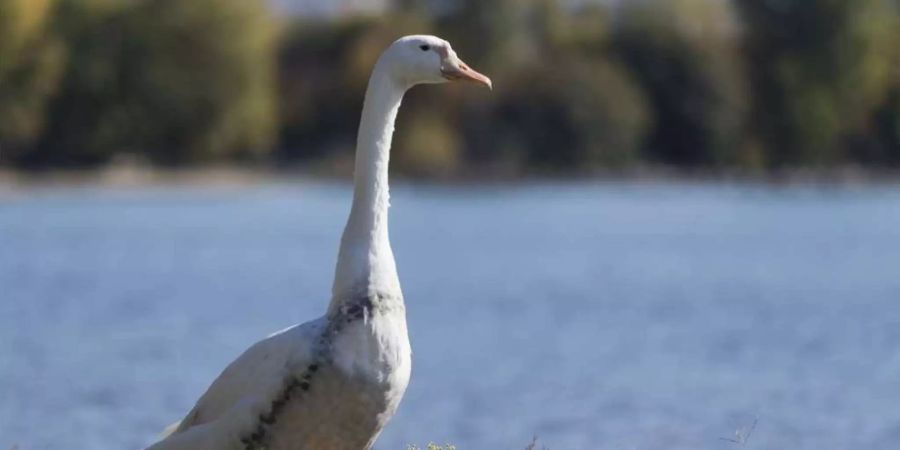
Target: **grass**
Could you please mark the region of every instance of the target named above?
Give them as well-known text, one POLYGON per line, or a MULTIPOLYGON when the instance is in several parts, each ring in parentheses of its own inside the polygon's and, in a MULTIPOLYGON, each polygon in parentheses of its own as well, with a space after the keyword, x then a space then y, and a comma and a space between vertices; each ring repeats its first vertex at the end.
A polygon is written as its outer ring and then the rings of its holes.
POLYGON ((730 442, 737 445, 742 449, 746 448, 749 440, 758 423, 758 417, 755 417, 751 425, 747 427, 741 427, 736 430, 733 437, 726 438, 724 437, 720 438, 720 440, 730 442))
MULTIPOLYGON (((746 449, 749 441, 759 421, 759 417, 755 417, 751 424, 736 429, 733 437, 719 437, 720 440, 736 445, 739 449, 746 449)), ((424 449, 425 450, 457 450, 457 446, 450 444, 440 445, 430 442, 424 449)), ((538 440, 535 435, 530 443, 526 446, 524 450, 550 450, 544 446, 538 447, 538 440)), ((422 450, 416 445, 411 444, 407 446, 407 450, 422 450)))
MULTIPOLYGON (((426 450, 456 450, 456 446, 451 444, 446 444, 442 446, 431 442, 423 449, 426 450)), ((537 446, 537 437, 534 437, 529 445, 524 449, 527 450, 548 450, 547 447, 542 447, 539 449, 537 446)), ((407 445, 407 450, 424 450, 413 444, 407 445)))
MULTIPOLYGON (((446 444, 443 446, 431 442, 426 446, 425 450, 456 450, 455 446, 451 444, 446 444)), ((407 446, 407 450, 422 450, 421 448, 415 445, 411 444, 407 446)))

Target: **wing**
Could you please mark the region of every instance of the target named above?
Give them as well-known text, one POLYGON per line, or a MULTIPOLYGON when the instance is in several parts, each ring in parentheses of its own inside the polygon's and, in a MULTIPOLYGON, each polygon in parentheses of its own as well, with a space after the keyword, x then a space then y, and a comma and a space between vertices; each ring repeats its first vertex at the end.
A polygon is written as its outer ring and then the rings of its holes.
POLYGON ((253 428, 258 418, 258 411, 265 406, 262 401, 242 399, 214 420, 193 426, 185 430, 173 434, 167 438, 147 448, 146 450, 243 450, 244 446, 240 439, 245 436, 247 431, 253 428))
MULTIPOLYGON (((241 407, 248 408, 275 398, 282 389, 284 380, 291 368, 296 367, 311 359, 313 345, 325 325, 325 319, 321 318, 276 333, 253 345, 227 367, 211 385, 167 440, 198 427, 220 419, 227 414, 230 421, 242 422, 241 407)), ((258 409, 249 414, 254 418, 260 413, 258 409)))

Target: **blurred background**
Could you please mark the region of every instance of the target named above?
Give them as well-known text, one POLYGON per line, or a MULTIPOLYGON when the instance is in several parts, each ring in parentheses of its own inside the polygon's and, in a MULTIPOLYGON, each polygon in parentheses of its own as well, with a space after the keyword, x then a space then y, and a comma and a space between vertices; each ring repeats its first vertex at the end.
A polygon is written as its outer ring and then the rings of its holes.
POLYGON ((366 80, 380 51, 402 34, 427 33, 447 38, 465 61, 494 80, 494 91, 453 85, 414 88, 400 109, 392 156, 392 238, 407 301, 414 360, 413 379, 400 410, 377 444, 377 450, 405 449, 408 443, 453 442, 461 449, 522 449, 536 434, 551 449, 892 449, 900 437, 900 187, 900 4, 895 0, 0 0, 0 449, 140 449, 189 409, 215 376, 248 345, 275 330, 319 316, 326 307, 340 233, 349 207, 353 149, 366 80))
POLYGON ((900 17, 896 1, 684 0, 591 1, 529 0, 262 1, 258 0, 1 0, 0 21, 0 163, 13 169, 96 168, 118 161, 166 166, 233 163, 346 171, 368 73, 379 52, 399 35, 430 32, 447 38, 467 61, 496 80, 493 95, 462 87, 414 90, 402 110, 394 155, 396 172, 421 177, 466 177, 548 173, 565 174, 652 167, 694 171, 763 173, 800 168, 863 167, 881 172, 900 163, 900 17))

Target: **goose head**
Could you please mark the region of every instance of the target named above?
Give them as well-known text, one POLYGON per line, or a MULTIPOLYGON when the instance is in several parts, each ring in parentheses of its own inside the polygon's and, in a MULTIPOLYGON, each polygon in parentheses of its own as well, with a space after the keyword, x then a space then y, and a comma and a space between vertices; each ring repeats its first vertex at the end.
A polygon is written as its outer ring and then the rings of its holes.
POLYGON ((383 66, 394 80, 407 88, 419 84, 431 84, 444 83, 450 81, 465 81, 477 83, 492 88, 492 82, 488 77, 472 69, 459 58, 448 42, 435 36, 423 35, 414 35, 401 38, 394 42, 384 53, 380 58, 378 64, 383 66))

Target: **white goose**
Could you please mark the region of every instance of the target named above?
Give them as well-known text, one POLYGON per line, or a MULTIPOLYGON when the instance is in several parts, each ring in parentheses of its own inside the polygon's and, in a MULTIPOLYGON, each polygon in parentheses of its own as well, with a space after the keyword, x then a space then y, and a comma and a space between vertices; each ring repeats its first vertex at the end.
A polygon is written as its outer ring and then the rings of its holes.
POLYGON ((148 450, 354 450, 369 449, 398 406, 410 378, 411 354, 406 325, 405 308, 388 235, 388 162, 395 119, 405 91, 417 84, 465 80, 492 86, 489 78, 473 70, 457 58, 449 43, 434 36, 406 36, 394 42, 378 59, 369 81, 358 135, 352 208, 342 237, 331 300, 327 313, 321 318, 283 330, 253 345, 224 370, 181 422, 173 426, 171 434, 148 450))

